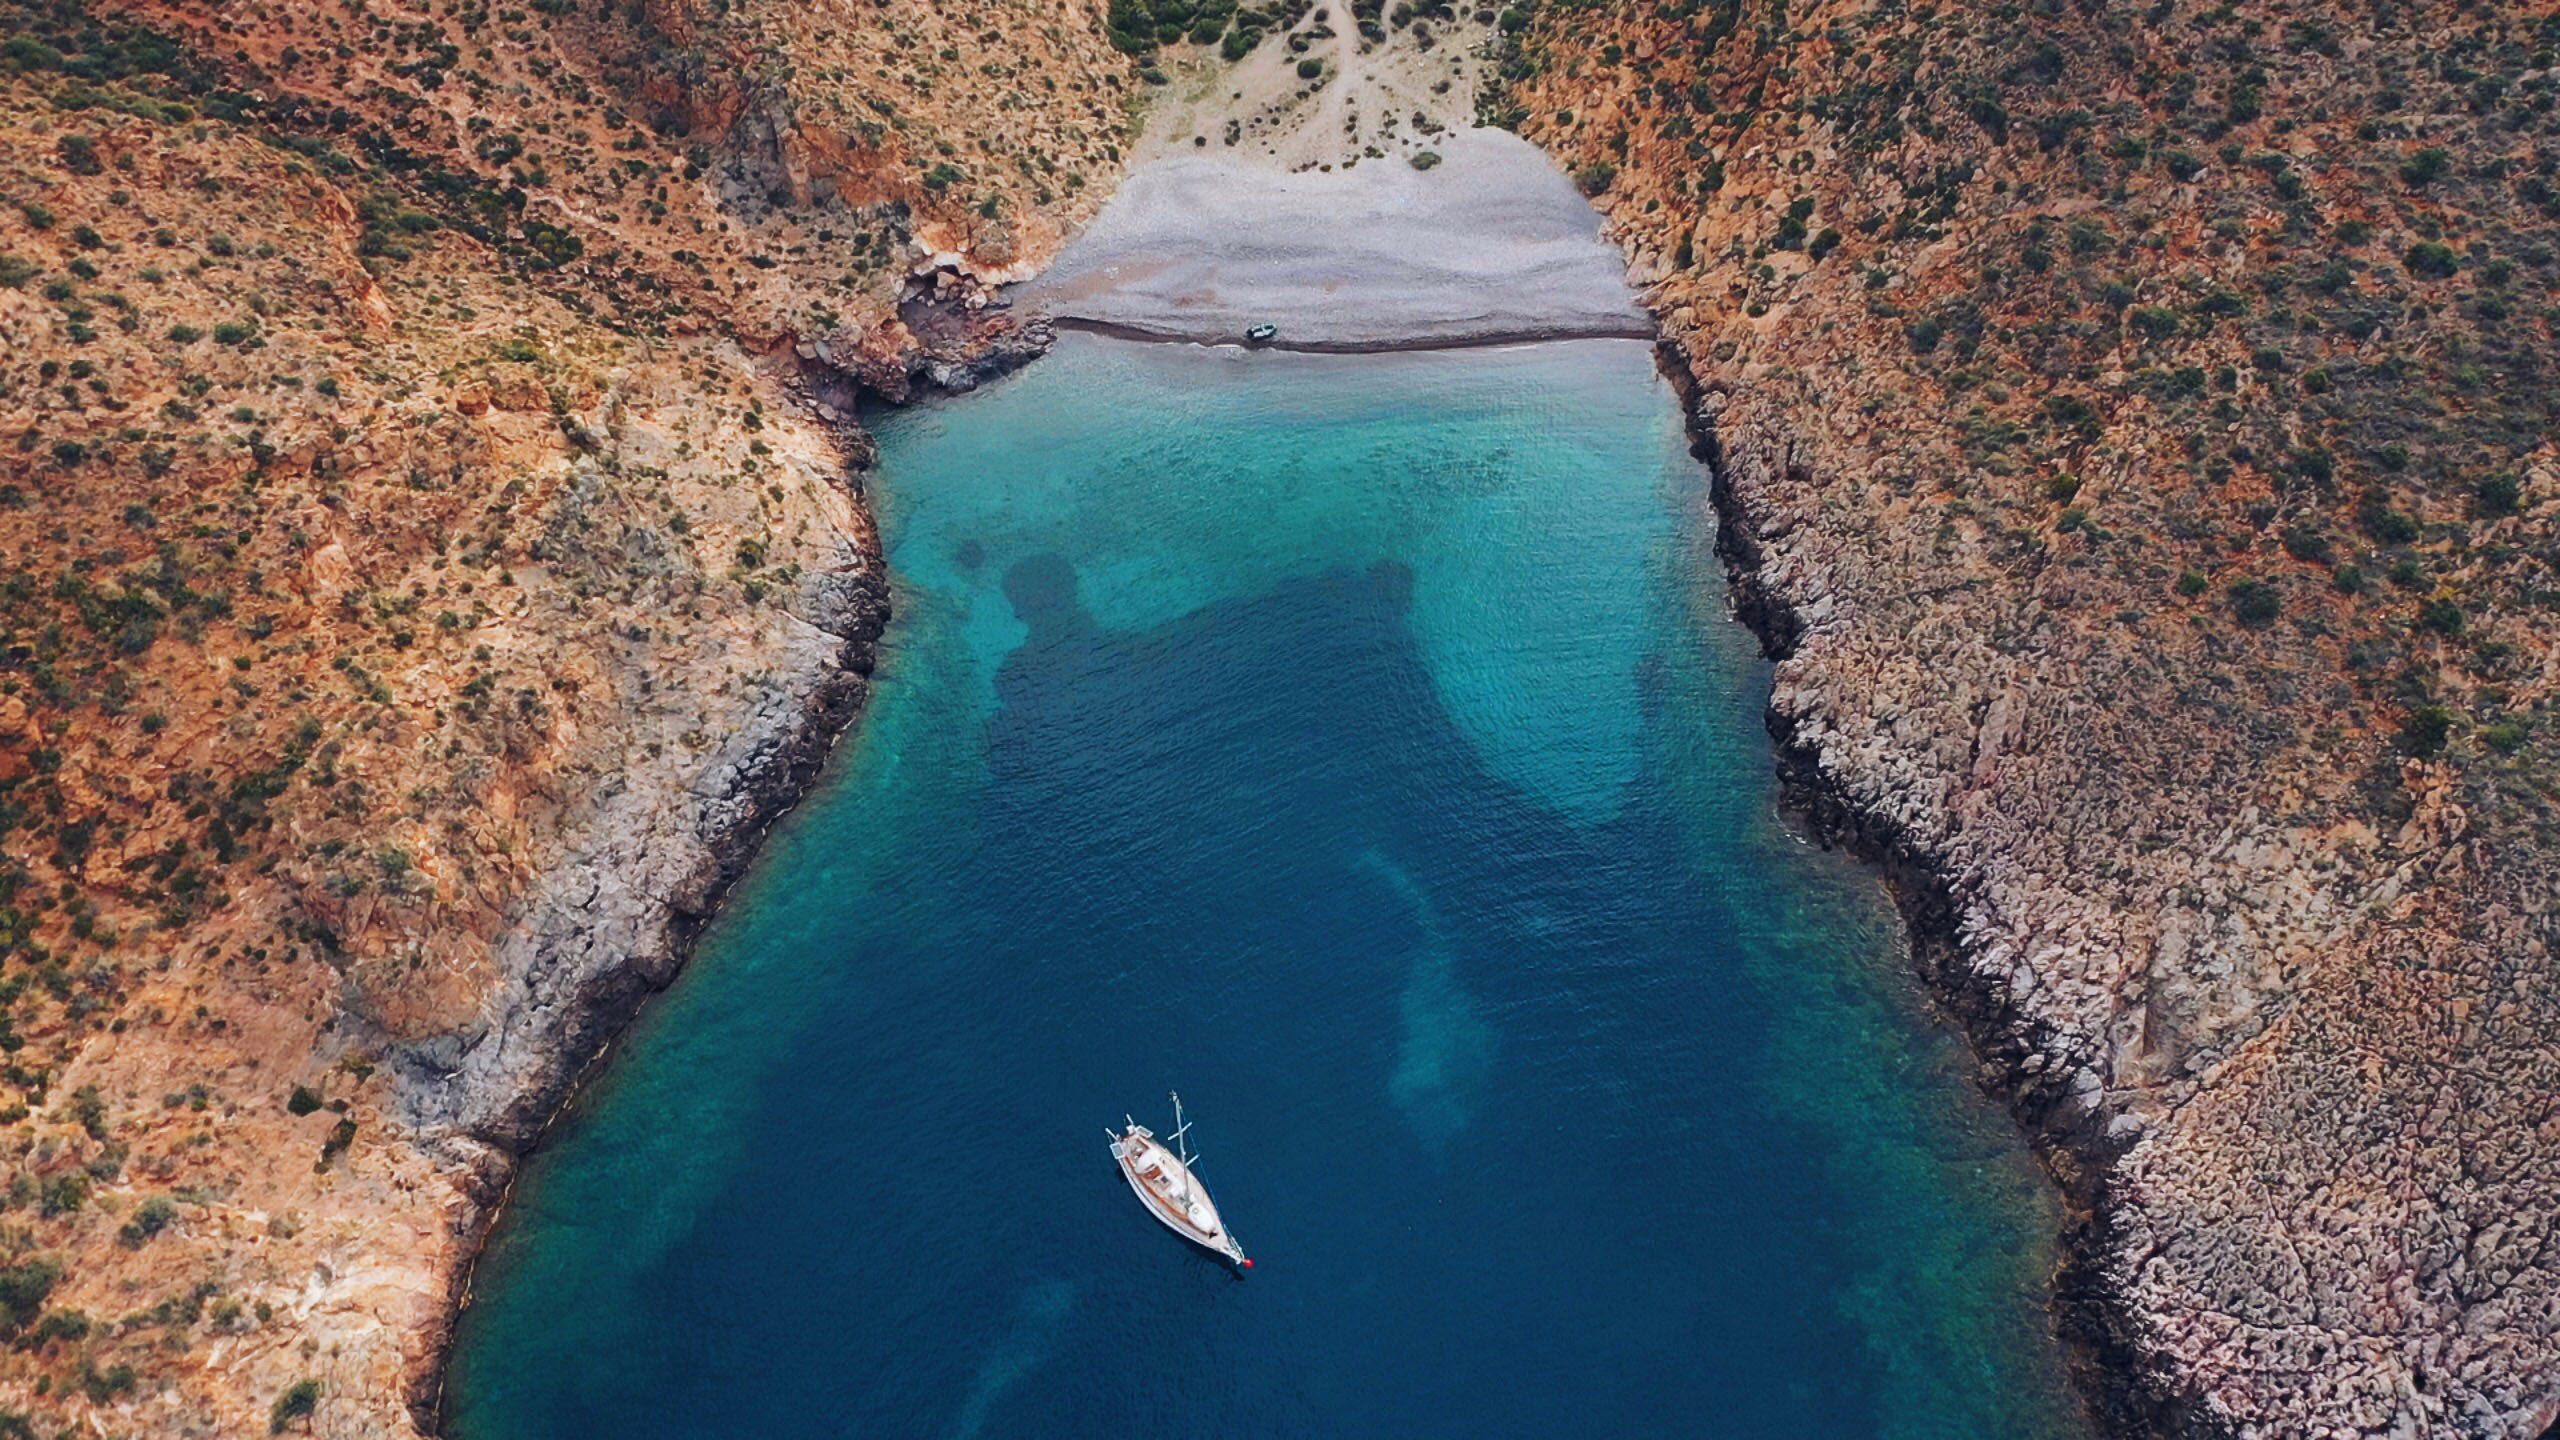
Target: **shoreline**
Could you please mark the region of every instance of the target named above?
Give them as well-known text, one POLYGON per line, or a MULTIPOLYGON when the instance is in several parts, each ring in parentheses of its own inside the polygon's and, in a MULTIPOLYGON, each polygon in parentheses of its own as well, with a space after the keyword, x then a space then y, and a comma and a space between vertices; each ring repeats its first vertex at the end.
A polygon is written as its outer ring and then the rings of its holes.
MULTIPOLYGON (((533 1083, 506 1096, 498 1110, 419 1138, 421 1145, 472 1173, 472 1212, 455 1223, 457 1249, 447 1299, 412 1382, 408 1410, 419 1435, 444 1437, 455 1334, 476 1293, 479 1266, 496 1227, 505 1221, 526 1166, 585 1090, 606 1072, 619 1046, 652 1004, 683 977, 700 942, 779 825, 815 792, 833 756, 866 712, 883 635, 894 613, 893 595, 866 481, 876 462, 868 431, 850 418, 821 418, 828 383, 855 384, 849 374, 809 366, 783 383, 825 429, 841 461, 837 479, 851 507, 854 547, 865 563, 850 575, 820 578, 812 592, 831 591, 842 620, 829 672, 815 680, 758 766, 738 771, 743 784, 717 798, 738 809, 739 823, 704 833, 707 863, 688 904, 653 896, 663 913, 660 965, 642 965, 637 954, 586 978, 588 984, 568 1001, 570 1043, 547 1058, 555 1062, 533 1083)), ((999 345, 965 360, 1010 369, 1024 359, 999 345)))
POLYGON ((2080 1258, 2054 1299, 2110 1428, 2177 1437, 2424 1434, 2547 1440, 2560 1413, 2560 1269, 2548 1248, 2560 1154, 2546 1141, 2556 1036, 2549 716, 2559 702, 2541 570, 2518 565, 2560 522, 2549 363, 2497 303, 2491 254, 2449 281, 2431 243, 2476 234, 2545 265, 2559 211, 2519 212, 2507 183, 2514 132, 2484 119, 2431 131, 2424 160, 2363 150, 2372 93, 2408 114, 2486 114, 2463 73, 2432 74, 2435 16, 2368 27, 2339 55, 2294 51, 2223 78, 2249 101, 2215 117, 2120 78, 2195 65, 2194 31, 2161 12, 2053 13, 1992 34, 1896 18, 1859 46, 1746 9, 1704 37, 1684 13, 1635 7, 1539 15, 1520 37, 1504 111, 1569 167, 1609 178, 1599 198, 1696 380, 1759 612, 1779 662, 1770 718, 1833 825, 1900 874, 1935 988, 1965 1010, 1986 1070, 2087 1215, 2064 1238, 2080 1258), (2109 134, 2154 138, 2144 162, 2105 166, 2054 127, 2103 96, 2109 134), (1873 58, 1908 45, 1897 103, 1799 121, 1792 102, 1871 91, 1873 58), (2270 203, 2259 157, 2344 157, 2305 169, 2295 208, 2270 203), (2099 295, 2159 299, 2159 310, 2089 308, 2099 295), (2015 63, 2029 41, 2051 64, 2028 84, 2015 63), (2191 172, 2161 136, 2219 155, 2191 172), (2391 379, 2329 400, 2332 375, 2391 379), (2298 275, 2325 264, 2335 287, 2301 292, 2298 275), (2213 377, 2201 394, 2171 393, 2167 376, 2213 377), (2365 334, 2355 314, 2410 317, 2365 334))
MULTIPOLYGON (((1687 541, 1695 539, 1694 527, 1702 499, 1698 492, 1703 475, 1692 473, 1679 487, 1687 492, 1685 502, 1673 505, 1668 513, 1687 515, 1675 522, 1684 536, 1681 550, 1680 577, 1671 582, 1674 589, 1654 592, 1656 599, 1673 603, 1676 609, 1695 612, 1694 619, 1711 627, 1721 620, 1713 605, 1702 611, 1695 607, 1712 591, 1712 571, 1701 566, 1707 557, 1687 541)), ((2004 1173, 2023 1161, 2015 1141, 2001 1129, 2001 1121, 1981 1112, 1974 1096, 1944 1087, 1950 1082, 1960 1086, 1972 1083, 1956 1072, 1965 1062, 1950 1056, 1944 1065, 1932 1065, 1928 1086, 1912 1092, 1935 1102, 1933 1107, 1942 1114, 1965 1113, 1984 1127, 1970 1132, 1993 1142, 1973 1149, 1973 1156, 1997 1155, 2004 1173)), ((1569 369, 1581 368, 1572 359, 1573 352, 1524 350, 1509 358, 1498 355, 1453 358, 1438 362, 1408 361, 1280 362, 1283 369, 1303 368, 1336 376, 1371 376, 1392 379, 1408 365, 1435 364, 1457 373, 1482 371, 1482 367, 1547 366, 1562 365, 1569 369)), ((1232 358, 1222 362, 1212 354, 1186 358, 1176 351, 1140 352, 1124 344, 1118 347, 1126 363, 1142 367, 1140 373, 1153 373, 1161 386, 1163 377, 1231 370, 1248 374, 1254 368, 1232 358)), ((586 1119, 596 1114, 598 1105, 623 1087, 617 1085, 590 1097, 579 1124, 564 1127, 553 1143, 568 1147, 550 1158, 553 1173, 564 1173, 560 1168, 565 1161, 581 1172, 610 1174, 612 1170, 590 1171, 591 1158, 572 1159, 572 1152, 584 1158, 600 1153, 586 1119)), ((1642 397, 1651 378, 1644 369, 1653 356, 1649 351, 1641 360, 1625 349, 1593 349, 1585 358, 1596 364, 1605 359, 1611 379, 1606 395, 1642 397), (1624 367, 1635 366, 1631 375, 1624 367)), ((1858 969, 1869 976, 1868 985, 1888 985, 1904 1001, 1916 1000, 1916 995, 1906 988, 1885 958, 1890 950, 1890 931, 1864 930, 1866 938, 1882 943, 1861 945, 1858 969), (1888 967, 1880 970, 1871 968, 1882 961, 1888 967)), ((776 829, 775 861, 795 867, 802 861, 785 858, 787 852, 799 852, 804 848, 794 840, 795 834, 807 834, 807 826, 828 811, 840 816, 862 813, 843 808, 850 797, 840 784, 831 786, 800 825, 791 830, 776 829)), ((1750 653, 1741 635, 1729 631, 1721 633, 1689 631, 1684 623, 1679 633, 1692 635, 1685 652, 1700 657, 1711 651, 1740 663, 1734 673, 1747 674, 1760 667, 1746 659, 1750 653), (1696 648, 1702 635, 1712 642, 1704 650, 1696 648)), ((482 1379, 475 1381, 465 1376, 465 1382, 454 1391, 455 1420, 470 1423, 481 1413, 476 1407, 479 1397, 501 1392, 503 1385, 494 1387, 485 1383, 490 1377, 529 1373, 508 1368, 511 1362, 500 1360, 482 1364, 482 1379)), ((864 723, 883 728, 858 739, 858 744, 845 752, 848 763, 890 731, 905 729, 898 717, 906 708, 895 699, 898 692, 884 690, 880 698, 886 703, 864 716, 864 723)), ((1717 715, 1715 728, 1739 741, 1748 741, 1752 713, 1759 708, 1745 692, 1740 707, 1717 715)), ((1900 1012, 1904 1018, 1917 1023, 1941 1046, 1953 1039, 1933 1014, 1935 1007, 1924 1002, 1909 1005, 1900 1012)), ((908 462, 906 453, 899 449, 877 473, 887 474, 891 488, 885 492, 889 497, 912 492, 919 482, 916 476, 899 482, 908 462)), ((469 1358, 485 1357, 497 1351, 488 1345, 492 1339, 510 1334, 522 1337, 527 1335, 521 1324, 501 1325, 485 1323, 474 1333, 475 1347, 469 1358)), ((949 426, 956 434, 968 423, 962 416, 972 413, 955 407, 936 406, 928 412, 920 429, 937 432, 949 426)), ((1678 451, 1661 452, 1658 447, 1664 439, 1676 446, 1684 442, 1666 433, 1661 408, 1664 397, 1654 396, 1641 410, 1652 417, 1648 427, 1656 438, 1654 452, 1669 460, 1677 456, 1678 451)), ((921 526, 913 528, 912 534, 940 537, 932 546, 917 544, 917 553, 947 554, 949 542, 965 535, 989 533, 981 530, 939 530, 921 526)), ((631 1065, 642 1070, 664 1074, 668 1069, 662 1057, 652 1053, 660 1048, 653 1040, 634 1047, 629 1053, 631 1065)), ((2031 1300, 2027 1305, 2004 1307, 2003 1316, 2020 1330, 2032 1330, 2044 1323, 2031 1300)), ((1747 797, 1756 785, 1767 784, 1755 777, 1771 773, 1743 758, 1732 773, 1729 782, 1740 782, 1747 797)), ((1057 359, 1063 364, 1074 360, 1080 348, 1087 355, 1109 353, 1106 341, 1071 342, 1057 359)), ((762 908, 751 890, 743 897, 751 902, 728 919, 732 927, 743 923, 754 929, 761 924, 753 916, 762 908)), ((625 1098, 604 1104, 606 1110, 619 1110, 623 1115, 646 1114, 655 1107, 632 1107, 625 1098)), ((2039 1358, 2049 1362, 2039 1368, 2036 1378, 2043 1382, 2058 1368, 2050 1362, 2051 1347, 2047 1344, 2039 1346, 2039 1358)), ((919 570, 930 569, 941 575, 940 564, 928 566, 919 560, 914 568, 902 566, 901 587, 917 578, 919 570)), ((459 1432, 470 1440, 488 1440, 486 1434, 490 1421, 482 1420, 459 1432)), ((672 1034, 665 1026, 678 1017, 672 1012, 668 1017, 646 1016, 654 1031, 661 1036, 672 1034)), ((498 1312, 484 1316, 484 1323, 511 1312, 520 1313, 522 1307, 506 1304, 501 1298, 498 1312)), ((903 608, 910 618, 905 624, 913 625, 917 612, 912 596, 902 595, 903 608)), ((882 520, 895 534, 902 528, 893 522, 898 512, 883 506, 882 520)), ((2040 1382, 2033 1390, 2041 1395, 2059 1395, 2064 1388, 2040 1382)), ((2033 1225, 2034 1242, 2040 1242, 2053 1230, 2051 1224, 2033 1225)), ((2056 1410, 2076 1411, 2077 1400, 2049 1400, 2056 1410)), ((1854 871, 1843 879, 1855 890, 1865 888, 1854 871)), ((702 978, 719 989, 728 988, 717 975, 707 974, 702 978)), ((519 1280, 500 1285, 496 1293, 501 1297, 511 1292, 519 1280)), ((1043 391, 1054 398, 1058 393, 1047 380, 1037 382, 1043 391)), ((758 881, 758 890, 770 889, 771 870, 758 881)), ((907 647, 892 637, 893 654, 904 652, 907 647)), ((563 1272, 544 1269, 538 1273, 553 1275, 555 1285, 563 1272)), ((1376 379, 1357 382, 1362 388, 1374 388, 1376 379)), ((920 417, 909 416, 896 423, 915 424, 920 417)), ((732 930, 724 932, 734 942, 743 932, 732 930)), ((540 1222, 541 1216, 528 1211, 527 1220, 540 1222)), ((565 1189, 558 1194, 574 1194, 594 1192, 565 1189)), ((730 948, 726 942, 715 941, 714 949, 730 948)), ((2008 1350, 2010 1354, 2024 1353, 2024 1346, 2008 1350)), ((1635 473, 1622 468, 1614 472, 1622 476, 1635 473)), ((1043 427, 1053 436, 1059 433, 1054 426, 1043 427)), ((2021 1268, 2041 1273, 2042 1265, 2021 1268)), ((1679 969, 1676 953, 1667 957, 1679 969)), ((972 573, 992 573, 978 569, 973 561, 972 573)), ((1671 474, 1681 473, 1675 459, 1671 474)), ((710 1069, 726 1071, 726 1065, 714 1065, 710 1069)), ((557 1193, 551 1203, 556 1209, 560 1201, 557 1193)), ((537 1197, 533 1202, 538 1210, 544 1203, 537 1197)), ((2037 1208, 2046 1209, 2051 1205, 2048 1199, 2037 1208)), ((887 433, 879 430, 884 443, 888 443, 887 433)), ((678 1009, 692 1009, 679 1000, 678 1009)), ((909 641, 914 639, 914 631, 906 631, 909 641)), ((2033 1244, 2036 1251, 2042 1251, 2042 1243, 2033 1244)), ((997 562, 996 571, 1003 569, 1003 562, 997 562)), ((863 768, 849 763, 849 770, 863 768)), ((706 1212, 717 1218, 718 1210, 706 1212)), ((1857 908, 1863 913, 1867 907, 1862 904, 1857 908)), ((1746 753, 1758 747, 1745 746, 1746 753)), ((935 727, 949 733, 945 725, 935 727)), ((1855 1213, 1867 1213, 1862 1206, 1855 1213)), ((2022 1232, 2016 1238, 2027 1239, 2022 1232)))
MULTIPOLYGON (((2102 1129, 2065 1119, 2060 1097, 2037 1098, 2024 1063, 2037 1049, 1995 987, 1966 983, 1958 904, 1949 880, 1888 818, 1870 814, 1821 764, 1818 752, 1773 702, 1761 716, 1775 749, 1775 781, 1781 808, 1801 818, 1819 845, 1843 849, 1877 875, 1903 924, 1909 948, 1907 960, 1922 986, 1963 1039, 1976 1067, 1975 1083, 2009 1116, 2062 1205, 2065 1223, 2055 1239, 2058 1263, 2044 1309, 2062 1347, 2069 1383, 2099 1436, 2125 1440, 2166 1440, 2180 1430, 2136 1385, 2137 1355, 2121 1332, 2125 1307, 2104 1289, 2106 1144, 2102 1129)), ((1793 653, 1807 626, 1805 617, 1766 585, 1765 558, 1732 477, 1722 436, 1699 401, 1707 392, 1684 349, 1668 337, 1655 345, 1657 368, 1675 390, 1692 454, 1708 471, 1708 499, 1717 523, 1714 543, 1734 621, 1757 637, 1763 658, 1778 663, 1793 653)))
MULTIPOLYGON (((2056 1122, 2058 1107, 2033 1103, 2016 1066, 2033 1047, 2003 1025, 1996 998, 1957 983, 1963 967, 1934 958, 1956 954, 1955 903, 1941 875, 1853 804, 1772 705, 1762 716, 1776 747, 1775 791, 1782 806, 1806 819, 1823 845, 1841 845, 1877 872, 1901 917, 1923 987, 1961 1032, 1978 1068, 1977 1081, 2018 1127, 2062 1204, 2068 1222, 2057 1240, 2061 1264, 2045 1308, 2063 1344, 2070 1385, 2104 1437, 2150 1437, 2171 1432, 2140 1404, 2129 1352, 2106 1323, 2120 1316, 2097 1291, 2099 1244, 2082 1238, 2103 1219, 2087 1158, 2056 1122)), ((1184 326, 1092 317, 1031 303, 1020 307, 1029 323, 1126 342, 1340 355, 1422 353, 1595 339, 1643 341, 1673 385, 1693 454, 1707 467, 1709 502, 1718 520, 1715 547, 1736 621, 1752 631, 1767 659, 1784 659, 1803 629, 1803 620, 1769 592, 1712 420, 1695 403, 1705 387, 1624 275, 1627 253, 1598 235, 1595 211, 1593 241, 1617 267, 1611 279, 1629 301, 1624 316, 1425 334, 1362 334, 1248 345, 1235 315, 1214 315, 1184 326)), ((694 946, 778 824, 813 792, 828 758, 863 716, 873 658, 890 611, 885 561, 866 575, 880 583, 879 625, 843 647, 844 674, 857 677, 840 715, 808 710, 789 767, 749 799, 760 808, 755 824, 722 837, 720 877, 705 909, 674 913, 669 936, 677 959, 667 973, 633 986, 628 971, 583 1019, 602 1039, 542 1097, 521 1096, 509 1114, 535 1118, 518 1145, 474 1136, 502 1154, 506 1175, 475 1217, 417 1411, 423 1433, 443 1436, 454 1332, 473 1297, 477 1265, 528 1161, 652 1001, 678 980, 694 946)), ((846 460, 844 479, 875 555, 877 532, 863 480, 873 466, 868 430, 850 419, 829 425, 846 460)), ((966 367, 989 357, 963 359, 960 384, 926 384, 894 397, 869 378, 806 364, 861 391, 861 404, 897 407, 967 391, 982 377, 966 367)), ((1035 299, 1056 266, 1012 289, 1035 299)), ((1035 353, 1003 356, 994 374, 1038 358, 1035 353)), ((1319 244, 1306 250, 1338 264, 1343 257, 1319 244)), ((1337 278, 1359 285, 1361 277, 1338 269, 1337 278)))
POLYGON ((478 1268, 496 1226, 504 1221, 525 1166, 583 1092, 606 1072, 619 1045, 654 1002, 683 978, 699 943, 779 826, 814 794, 837 750, 863 720, 888 623, 895 617, 894 590, 867 483, 878 465, 874 441, 858 414, 867 405, 895 408, 964 394, 1045 355, 1053 338, 1050 326, 1008 323, 963 327, 940 342, 918 344, 886 365, 853 368, 804 357, 779 377, 782 390, 824 431, 840 462, 835 477, 850 507, 855 570, 815 578, 803 598, 809 609, 838 619, 829 672, 816 678, 756 764, 732 770, 743 783, 714 798, 737 813, 738 822, 703 834, 706 862, 685 888, 686 898, 650 897, 662 912, 660 945, 647 957, 635 952, 581 977, 561 1031, 570 1037, 532 1083, 501 1094, 498 1106, 419 1137, 419 1144, 469 1173, 472 1212, 454 1225, 458 1246, 446 1300, 413 1376, 406 1408, 419 1435, 443 1437, 455 1333, 475 1294, 478 1268))
POLYGON ((456 1225, 458 1248, 449 1296, 408 1405, 421 1435, 442 1436, 456 1331, 475 1294, 478 1267, 496 1226, 505 1219, 525 1166, 585 1089, 599 1078, 651 1003, 682 979, 702 935, 721 912, 777 826, 813 794, 835 752, 866 710, 881 638, 891 614, 891 593, 883 571, 876 523, 863 490, 869 445, 849 446, 838 436, 845 458, 843 481, 859 527, 858 541, 875 561, 858 576, 856 626, 840 635, 836 669, 815 685, 767 763, 723 800, 743 806, 744 821, 706 836, 713 873, 697 910, 663 900, 665 968, 654 972, 629 961, 592 978, 593 988, 568 1002, 578 1013, 567 1023, 575 1039, 552 1058, 569 1062, 510 1098, 496 1115, 422 1140, 423 1145, 475 1170, 474 1213, 456 1225))
POLYGON ((1236 332, 1156 330, 1124 323, 1068 318, 1050 320, 1052 328, 1136 343, 1197 345, 1206 348, 1229 348, 1290 353, 1342 355, 1411 353, 1461 350, 1584 340, 1624 340, 1655 344, 1660 338, 1653 329, 1632 327, 1579 329, 1564 327, 1514 331, 1483 331, 1444 336, 1327 341, 1293 341, 1281 336, 1264 343, 1249 342, 1236 332))

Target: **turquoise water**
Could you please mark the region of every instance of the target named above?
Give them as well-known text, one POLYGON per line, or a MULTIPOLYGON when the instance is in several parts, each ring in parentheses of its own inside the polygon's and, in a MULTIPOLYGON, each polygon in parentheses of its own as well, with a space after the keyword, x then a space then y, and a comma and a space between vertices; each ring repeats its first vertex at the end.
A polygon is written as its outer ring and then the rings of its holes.
POLYGON ((1372 358, 1250 353, 1069 338, 1031 370, 965 399, 885 416, 879 504, 900 601, 871 710, 815 798, 782 829, 672 990, 533 1161, 489 1249, 456 1351, 447 1430, 472 1440, 567 1437, 1504 1436, 2068 1437, 2080 1434, 2042 1314, 2055 1214, 2009 1128, 1972 1090, 1959 1046, 1922 1017, 1873 878, 1792 838, 1775 815, 1761 662, 1721 610, 1700 475, 1645 346, 1615 341, 1372 358), (1166 1129, 1168 1089, 1182 1090, 1220 1207, 1260 1266, 1243 1280, 1148 1219, 1106 1157, 1103 1127, 1127 1113, 1166 1129))

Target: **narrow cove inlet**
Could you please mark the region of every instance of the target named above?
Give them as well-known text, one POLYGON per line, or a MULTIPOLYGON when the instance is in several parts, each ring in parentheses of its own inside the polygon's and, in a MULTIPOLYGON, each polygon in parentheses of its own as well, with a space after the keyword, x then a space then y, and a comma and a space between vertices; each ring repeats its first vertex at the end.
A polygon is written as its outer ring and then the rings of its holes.
POLYGON ((2560 1440, 2560 13, 2546 4, 1953 5, 1767 0, 399 0, 0 0, 0 771, 0 1440, 1120 1440, 1157 1431, 1225 1440, 2560 1440))
POLYGON ((462 1440, 707 1436, 1114 1436, 1167 1427, 1203 1435, 2057 1437, 2083 1434, 2046 1311, 2055 1206, 2009 1122, 1975 1090, 1961 1042, 1926 1016, 1874 875, 1793 836, 1779 816, 1755 644, 1723 611, 1703 475, 1644 342, 1602 338, 1407 354, 1323 356, 1069 336, 1032 368, 967 397, 882 415, 876 504, 899 601, 872 704, 816 795, 778 831, 681 978, 550 1134, 488 1245, 457 1343, 443 1425, 462 1440), (1131 1197, 1105 1145, 1124 1113, 1166 1132, 1179 1088, 1205 1179, 1258 1268, 1248 1279, 1167 1232, 1131 1197))

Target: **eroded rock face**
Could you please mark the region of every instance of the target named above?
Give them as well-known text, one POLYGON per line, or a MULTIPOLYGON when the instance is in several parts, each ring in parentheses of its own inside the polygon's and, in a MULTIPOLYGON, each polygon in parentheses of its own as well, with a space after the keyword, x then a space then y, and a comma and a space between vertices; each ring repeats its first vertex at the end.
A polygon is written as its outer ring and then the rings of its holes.
POLYGON ((2560 1266, 2547 1247, 2560 1208, 2551 845, 2555 465, 2549 361, 2555 278, 2551 32, 2512 12, 2037 8, 1994 14, 1741 4, 1584 8, 1539 19, 1510 61, 1512 118, 1597 194, 1696 389, 1743 608, 1781 656, 1770 717, 1808 804, 1893 863, 1928 966, 1968 1016, 1989 1068, 2089 1211, 2064 1299, 2109 1419, 2130 1432, 2261 1436, 2537 1436, 2560 1410, 2560 1266))

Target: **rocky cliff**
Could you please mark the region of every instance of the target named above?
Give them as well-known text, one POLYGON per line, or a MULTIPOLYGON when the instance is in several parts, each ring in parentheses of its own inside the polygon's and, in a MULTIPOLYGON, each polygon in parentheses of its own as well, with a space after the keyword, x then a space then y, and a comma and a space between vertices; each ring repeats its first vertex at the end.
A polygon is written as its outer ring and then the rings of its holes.
POLYGON ((2101 1407, 2121 1431, 2203 1436, 2537 1436, 2560 1414, 2560 1007, 2551 960, 2555 770, 2553 608, 2560 603, 2552 338, 2560 287, 2559 23, 2527 7, 2036 3, 1980 8, 1843 1, 1682 0, 1518 7, 1491 111, 1560 156, 1609 215, 1694 390, 1745 607, 1781 660, 1770 720, 1817 811, 1892 863, 1923 952, 2084 1212, 2064 1295, 2101 1407))
POLYGON ((858 488, 869 447, 845 413, 857 394, 961 384, 1040 345, 984 303, 984 277, 1038 261, 1109 187, 1135 81, 1093 11, 1010 4, 336 5, 272 7, 137 2, 0 9, 0 822, 0 1334, 0 1433, 408 1434, 427 1409, 459 1283, 512 1160, 631 1007, 666 978, 759 833, 797 795, 858 703, 887 596, 858 488))

